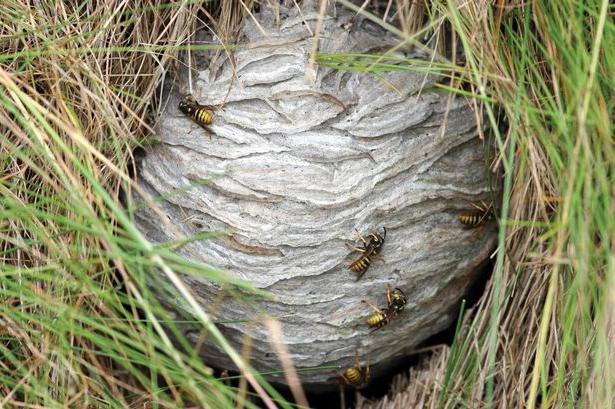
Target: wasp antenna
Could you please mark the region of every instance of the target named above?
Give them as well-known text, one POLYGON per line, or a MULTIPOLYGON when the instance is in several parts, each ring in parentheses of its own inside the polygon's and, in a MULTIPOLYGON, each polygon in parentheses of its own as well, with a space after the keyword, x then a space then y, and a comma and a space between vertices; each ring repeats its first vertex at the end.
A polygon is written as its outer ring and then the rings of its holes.
POLYGON ((377 307, 373 304, 366 300, 361 300, 361 302, 367 305, 373 309, 374 311, 379 313, 383 311, 381 309, 377 307))
POLYGON ((396 287, 395 290, 396 291, 400 292, 401 294, 405 296, 405 294, 400 288, 396 287))
POLYGON ((386 234, 387 232, 386 227, 383 226, 382 228, 383 232, 383 236, 382 237, 383 239, 386 238, 386 234))

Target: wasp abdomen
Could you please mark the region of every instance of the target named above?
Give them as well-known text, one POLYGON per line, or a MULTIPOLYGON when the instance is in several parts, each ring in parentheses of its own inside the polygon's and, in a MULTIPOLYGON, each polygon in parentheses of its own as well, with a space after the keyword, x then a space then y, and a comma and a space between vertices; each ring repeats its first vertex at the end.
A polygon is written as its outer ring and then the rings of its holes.
POLYGON ((368 256, 363 256, 356 260, 350 265, 349 269, 354 272, 357 273, 363 273, 367 270, 371 263, 371 258, 368 256))
POLYGON ((348 368, 345 373, 344 376, 345 379, 348 384, 354 386, 360 386, 363 382, 363 375, 361 370, 356 368, 348 368))
POLYGON ((367 319, 367 323, 369 327, 374 327, 379 328, 387 324, 388 320, 387 315, 385 311, 381 311, 373 314, 367 319))
POLYGON ((205 108, 198 108, 194 110, 193 119, 200 124, 207 126, 207 125, 211 125, 213 122, 213 113, 207 109, 205 108))
POLYGON ((459 222, 465 226, 472 228, 477 227, 488 221, 492 220, 494 214, 493 203, 487 203, 482 201, 479 203, 473 203, 472 205, 474 209, 460 214, 458 217, 459 222))
POLYGON ((357 358, 356 367, 352 367, 347 369, 341 376, 341 377, 347 385, 353 386, 354 388, 359 389, 367 385, 370 377, 370 371, 369 360, 366 367, 361 367, 357 358))
POLYGON ((461 223, 466 226, 471 227, 475 227, 479 225, 483 222, 483 215, 479 213, 475 212, 471 213, 468 213, 460 214, 458 218, 460 222, 461 223))

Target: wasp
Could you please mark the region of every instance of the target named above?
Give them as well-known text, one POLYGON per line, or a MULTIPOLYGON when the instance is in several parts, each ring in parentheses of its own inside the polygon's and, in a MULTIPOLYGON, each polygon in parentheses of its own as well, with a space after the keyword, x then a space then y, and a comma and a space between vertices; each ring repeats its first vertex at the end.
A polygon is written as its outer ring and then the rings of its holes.
POLYGON ((371 233, 368 237, 369 241, 367 240, 355 229, 356 233, 363 244, 363 248, 352 246, 347 243, 345 244, 351 251, 360 253, 362 254, 350 264, 348 268, 353 272, 357 274, 357 282, 365 273, 374 259, 378 257, 384 243, 386 235, 386 228, 382 226, 382 236, 380 233, 376 232, 371 233))
POLYGON ((370 375, 370 364, 368 359, 367 365, 365 367, 361 367, 359 361, 358 355, 355 355, 356 367, 347 368, 345 372, 340 376, 347 385, 352 386, 357 389, 360 389, 367 385, 370 375))
POLYGON ((556 210, 558 206, 561 201, 561 198, 556 196, 547 196, 543 197, 543 202, 548 206, 547 211, 548 213, 552 213, 556 210))
POLYGON ((407 299, 402 289, 396 288, 392 291, 387 286, 387 307, 381 309, 377 307, 365 300, 361 301, 372 308, 376 311, 367 319, 367 323, 370 328, 374 328, 374 331, 383 327, 389 323, 393 319, 402 311, 407 303, 407 299))
POLYGON ((479 226, 488 221, 492 220, 494 215, 493 202, 488 203, 484 201, 477 203, 471 203, 473 209, 460 214, 458 217, 459 222, 465 226, 469 228, 474 228, 479 226))
POLYGON ((181 112, 190 118, 196 123, 206 130, 210 137, 214 133, 207 127, 213 123, 214 117, 213 111, 218 108, 210 105, 201 105, 190 95, 186 95, 179 103, 178 107, 181 112))

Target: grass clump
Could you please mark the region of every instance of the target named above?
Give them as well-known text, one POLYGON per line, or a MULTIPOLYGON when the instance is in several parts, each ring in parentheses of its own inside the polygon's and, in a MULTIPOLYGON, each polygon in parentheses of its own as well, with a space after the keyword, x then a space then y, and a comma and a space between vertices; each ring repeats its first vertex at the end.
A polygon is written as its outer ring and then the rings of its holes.
POLYGON ((465 373, 467 381, 482 380, 485 391, 472 387, 472 397, 488 406, 516 402, 520 407, 581 405, 606 408, 612 405, 613 370, 600 363, 614 361, 606 330, 609 325, 605 307, 614 290, 611 238, 615 236, 615 221, 613 217, 613 174, 615 163, 612 128, 614 84, 615 56, 609 50, 615 42, 615 25, 608 17, 608 1, 539 2, 515 7, 488 7, 446 8, 467 52, 468 62, 479 94, 492 97, 505 113, 509 125, 506 133, 497 143, 505 174, 504 204, 510 198, 510 209, 502 208, 499 252, 489 297, 477 314, 490 316, 488 324, 475 326, 469 334, 483 340, 473 353, 484 358, 479 369, 465 373), (484 71, 499 79, 486 81, 484 71))

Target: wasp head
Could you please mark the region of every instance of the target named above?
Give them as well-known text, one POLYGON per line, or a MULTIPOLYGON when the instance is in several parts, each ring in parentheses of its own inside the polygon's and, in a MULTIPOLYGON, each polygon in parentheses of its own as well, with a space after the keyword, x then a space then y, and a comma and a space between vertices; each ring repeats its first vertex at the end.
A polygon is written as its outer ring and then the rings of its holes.
POLYGON ((395 288, 393 292, 391 294, 391 302, 390 307, 394 309, 395 311, 399 312, 403 310, 407 302, 407 299, 404 293, 401 289, 397 288, 395 288))
POLYGON ((378 251, 384 243, 386 235, 386 230, 383 226, 383 233, 381 234, 377 232, 370 234, 370 244, 376 248, 378 251))
POLYGON ((184 98, 179 103, 178 107, 181 112, 187 115, 191 115, 193 113, 194 109, 193 104, 188 100, 184 98))

